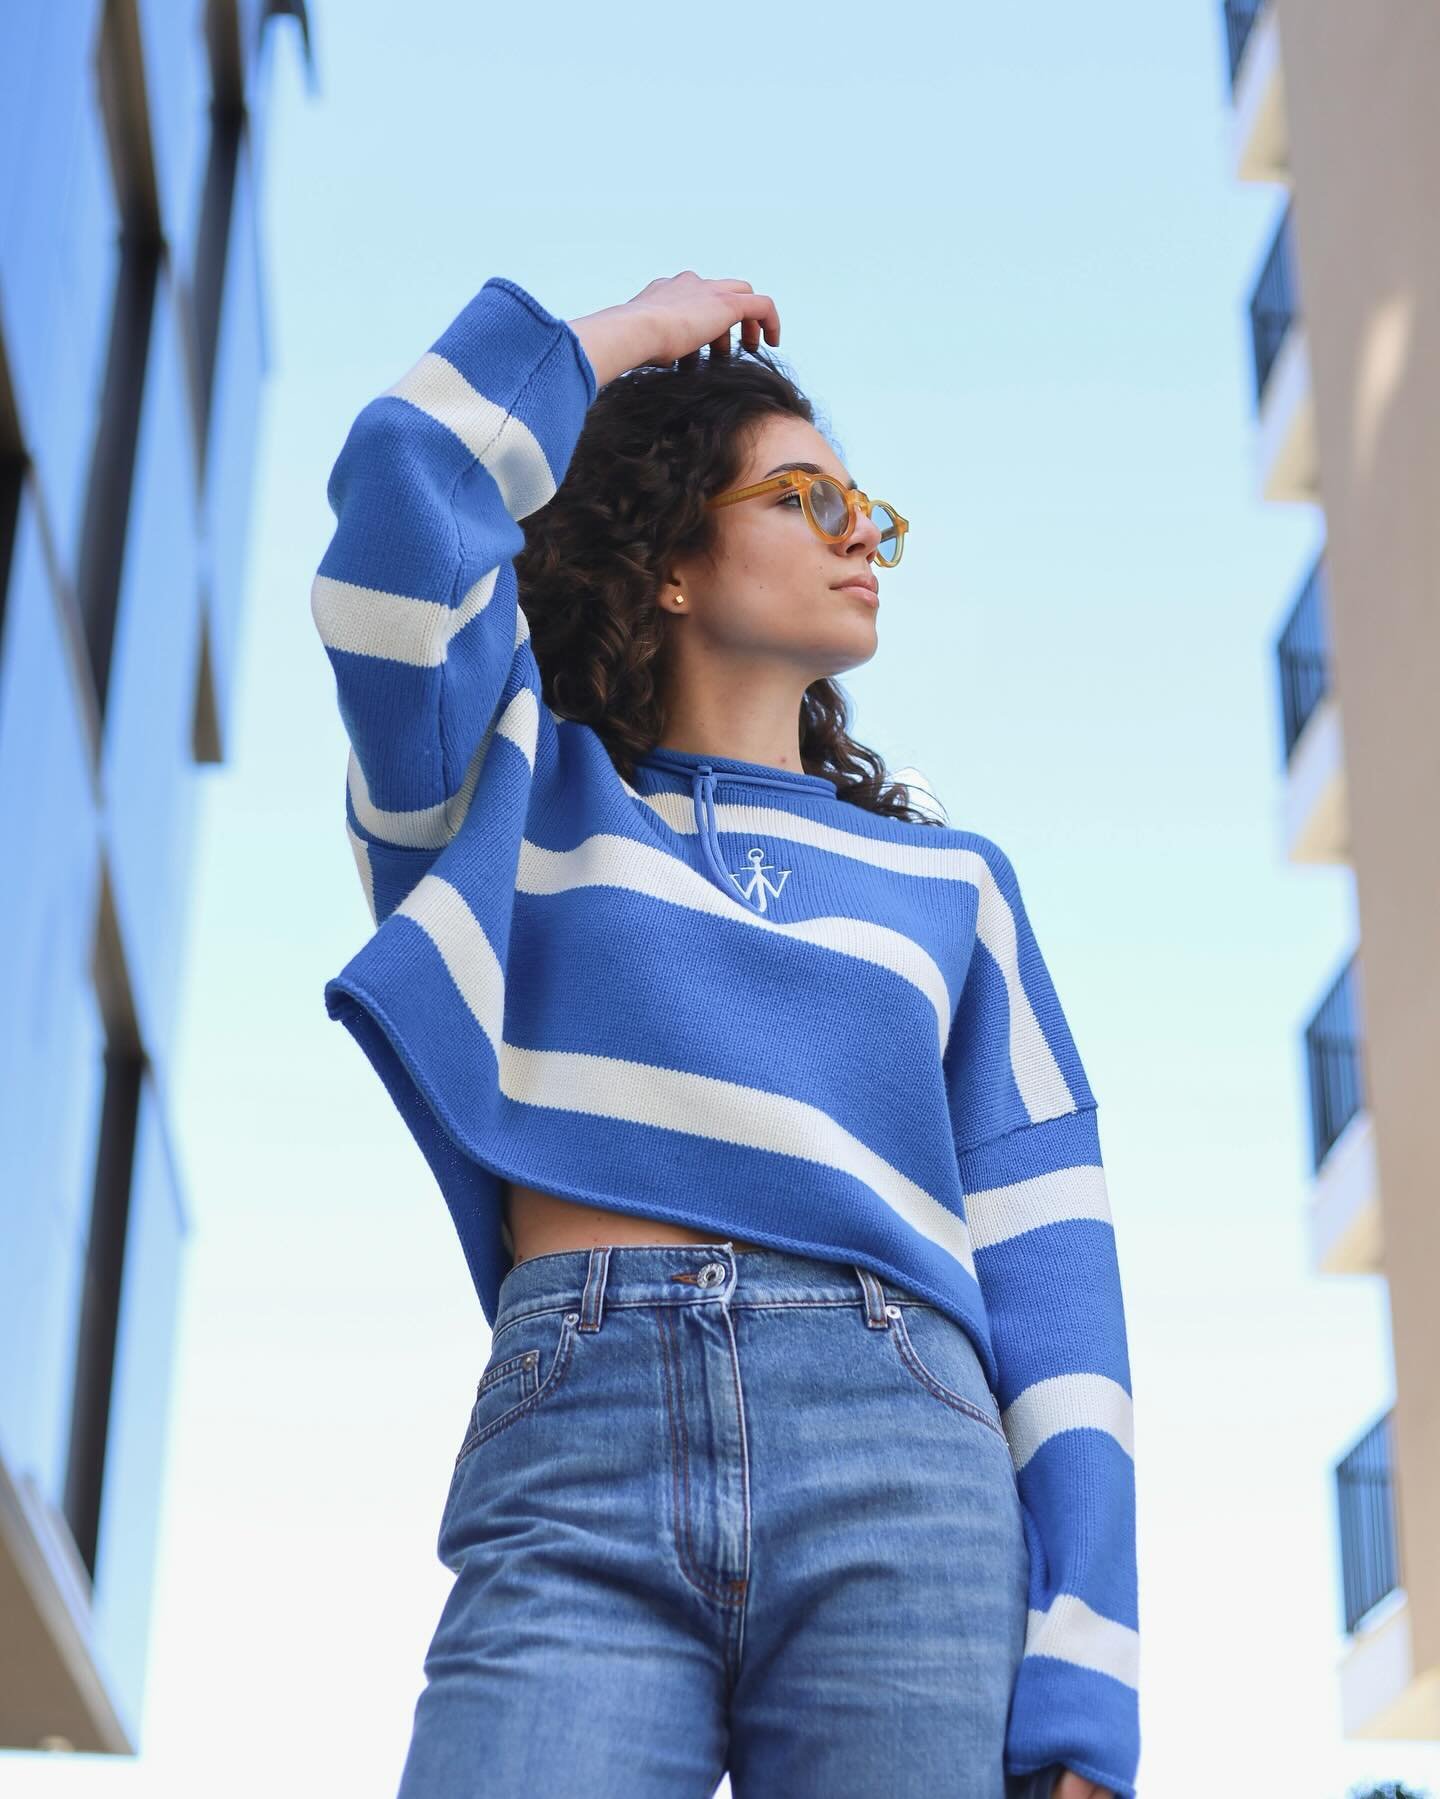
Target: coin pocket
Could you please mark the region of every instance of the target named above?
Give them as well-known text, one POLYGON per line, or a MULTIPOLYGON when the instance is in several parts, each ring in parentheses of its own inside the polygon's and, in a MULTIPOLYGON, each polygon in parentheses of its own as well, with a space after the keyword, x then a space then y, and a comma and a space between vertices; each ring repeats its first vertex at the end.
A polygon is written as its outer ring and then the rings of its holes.
POLYGON ((478 1381, 462 1443, 455 1459, 456 1471, 481 1444, 537 1409, 565 1374, 572 1352, 580 1314, 550 1308, 503 1322, 492 1336, 490 1356, 478 1381))

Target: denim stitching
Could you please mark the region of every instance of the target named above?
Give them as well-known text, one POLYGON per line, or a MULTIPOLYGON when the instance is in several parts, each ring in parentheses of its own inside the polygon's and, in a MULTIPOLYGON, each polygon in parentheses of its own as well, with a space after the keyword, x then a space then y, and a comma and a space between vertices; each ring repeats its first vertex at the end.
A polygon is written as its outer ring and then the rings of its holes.
POLYGON ((673 1336, 674 1326, 667 1313, 662 1313, 662 1330, 668 1339, 671 1350, 675 1401, 674 1412, 677 1452, 674 1464, 677 1490, 676 1513, 678 1527, 677 1537, 683 1544, 683 1559, 696 1573, 700 1573, 690 1538, 691 1520, 689 1506, 690 1489, 689 1474, 688 1435, 685 1418, 682 1358, 673 1336))
MULTIPOLYGON (((838 1297, 831 1299, 744 1299, 735 1294, 727 1301, 732 1310, 817 1309, 864 1309, 864 1300, 852 1297, 838 1297)), ((694 1300, 682 1297, 659 1300, 649 1298, 626 1300, 606 1297, 605 1311, 684 1308, 696 1304, 694 1300)), ((910 1309, 937 1312, 955 1322, 942 1308, 928 1301, 908 1297, 908 1290, 903 1302, 910 1309)), ((526 1313, 519 1313, 517 1317, 532 1317, 543 1311, 558 1309, 554 1307, 537 1307, 526 1313)))
MULTIPOLYGON (((746 1430, 738 1345, 735 1338, 733 1319, 727 1311, 726 1321, 731 1353, 731 1369, 735 1395, 736 1413, 739 1424, 742 1495, 744 1577, 735 1577, 726 1583, 739 1612, 739 1634, 742 1641, 744 1625, 743 1610, 748 1594, 751 1559, 751 1536, 752 1526, 748 1434, 746 1430)), ((739 1642, 735 1645, 732 1681, 738 1673, 739 1642)))
MULTIPOLYGON (((496 1364, 484 1373, 478 1382, 475 1395, 476 1401, 503 1378, 518 1370, 523 1371, 534 1366, 530 1359, 529 1352, 522 1351, 504 1361, 496 1364)), ((536 1390, 532 1386, 531 1394, 536 1390)))
POLYGON ((1002 1426, 981 1407, 946 1387, 929 1372, 914 1349, 904 1324, 903 1308, 897 1308, 897 1316, 891 1321, 894 1327, 894 1341, 904 1363, 919 1381, 941 1401, 982 1423, 1006 1446, 1008 1454, 1009 1443, 1002 1426))
POLYGON ((688 1442, 684 1424, 683 1394, 680 1389, 679 1357, 669 1336, 672 1327, 666 1316, 673 1308, 664 1304, 654 1307, 662 1346, 662 1358, 665 1368, 665 1389, 668 1421, 671 1435, 677 1558, 686 1579, 706 1596, 732 1606, 742 1602, 742 1596, 727 1584, 719 1585, 700 1570, 690 1540, 688 1442))
POLYGON ((474 1450, 524 1414, 533 1410, 559 1385, 571 1362, 576 1333, 575 1328, 567 1323, 563 1328, 563 1335, 550 1371, 535 1391, 468 1438, 456 1458, 455 1473, 474 1450))

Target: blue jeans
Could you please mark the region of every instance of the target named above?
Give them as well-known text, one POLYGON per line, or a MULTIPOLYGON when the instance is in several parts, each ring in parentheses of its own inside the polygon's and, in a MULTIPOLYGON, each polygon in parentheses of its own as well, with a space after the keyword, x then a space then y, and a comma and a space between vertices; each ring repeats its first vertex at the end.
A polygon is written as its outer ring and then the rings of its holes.
POLYGON ((709 1799, 728 1770, 734 1799, 885 1794, 960 1799, 1044 1799, 1052 1774, 1005 1780, 1003 1750, 1008 1704, 1027 1629, 1028 1553, 1009 1448, 981 1364, 965 1331, 938 1308, 857 1266, 774 1250, 739 1251, 720 1243, 612 1246, 529 1257, 509 1272, 444 1507, 436 1553, 455 1576, 429 1647, 398 1799, 531 1799, 535 1793, 584 1794, 587 1799, 709 1799))

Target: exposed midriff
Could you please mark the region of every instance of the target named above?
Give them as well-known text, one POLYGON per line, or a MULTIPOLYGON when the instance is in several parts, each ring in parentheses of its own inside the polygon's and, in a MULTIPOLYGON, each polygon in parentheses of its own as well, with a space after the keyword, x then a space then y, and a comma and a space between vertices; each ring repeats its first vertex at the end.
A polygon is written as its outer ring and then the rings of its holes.
POLYGON ((516 1263, 537 1255, 608 1245, 619 1246, 730 1242, 736 1250, 758 1250, 764 1246, 664 1220, 652 1219, 588 1204, 510 1182, 505 1186, 505 1204, 516 1263))

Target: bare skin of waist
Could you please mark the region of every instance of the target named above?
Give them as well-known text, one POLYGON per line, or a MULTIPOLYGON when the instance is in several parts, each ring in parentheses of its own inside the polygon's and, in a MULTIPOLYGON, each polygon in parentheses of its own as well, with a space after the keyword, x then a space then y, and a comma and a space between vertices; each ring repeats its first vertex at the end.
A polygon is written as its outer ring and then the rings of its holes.
MULTIPOLYGON (((563 1198, 537 1189, 506 1183, 505 1207, 516 1263, 536 1255, 583 1249, 603 1245, 620 1246, 710 1243, 727 1240, 713 1231, 704 1231, 665 1220, 651 1219, 563 1198)), ((758 1250, 764 1246, 730 1238, 735 1250, 758 1250)))

